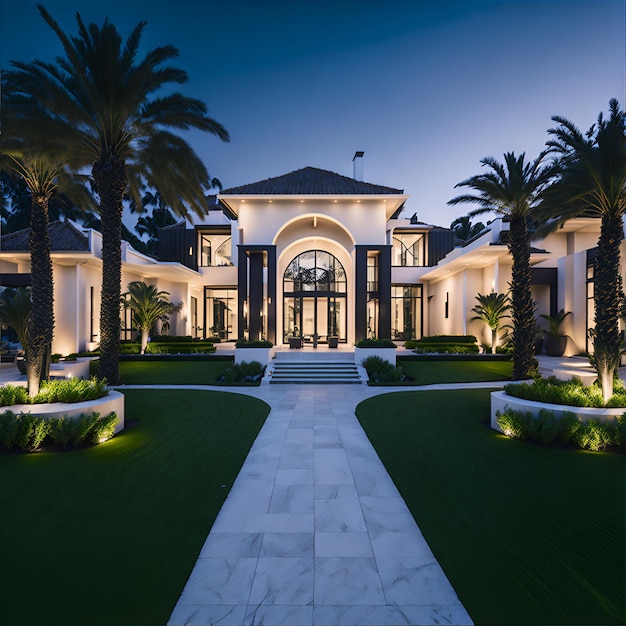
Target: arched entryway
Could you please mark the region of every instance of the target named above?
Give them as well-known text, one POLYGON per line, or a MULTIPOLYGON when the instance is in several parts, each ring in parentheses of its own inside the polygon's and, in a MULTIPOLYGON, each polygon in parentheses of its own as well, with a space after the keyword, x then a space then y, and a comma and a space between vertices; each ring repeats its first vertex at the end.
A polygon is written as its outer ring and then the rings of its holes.
POLYGON ((347 280, 344 268, 340 261, 331 253, 321 250, 308 250, 297 255, 288 265, 283 276, 283 322, 284 341, 288 342, 290 337, 302 337, 304 344, 315 347, 319 344, 347 341, 347 280))

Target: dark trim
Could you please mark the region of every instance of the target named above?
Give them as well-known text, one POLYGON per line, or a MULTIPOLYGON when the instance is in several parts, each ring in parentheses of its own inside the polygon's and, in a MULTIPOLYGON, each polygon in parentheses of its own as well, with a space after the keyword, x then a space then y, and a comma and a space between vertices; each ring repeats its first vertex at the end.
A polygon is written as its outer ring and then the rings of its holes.
POLYGON ((357 245, 355 253, 355 343, 367 338, 367 254, 368 250, 367 246, 357 245))
POLYGON ((267 246, 267 253, 268 278, 267 291, 268 302, 267 307, 267 339, 276 345, 277 342, 277 317, 276 313, 277 307, 277 271, 276 246, 267 246))
POLYGON ((237 308, 238 322, 238 338, 241 339, 245 337, 244 333, 247 329, 247 321, 244 306, 247 299, 247 289, 248 275, 247 256, 246 249, 240 245, 238 247, 238 282, 237 286, 238 298, 237 308))
POLYGON ((263 327, 262 321, 263 305, 263 279, 264 253, 260 251, 254 251, 249 256, 249 286, 248 293, 249 297, 248 310, 249 340, 251 341, 263 339, 262 335, 263 327))
POLYGON ((392 246, 384 246, 379 250, 378 269, 379 314, 377 336, 380 338, 391 338, 391 270, 392 250, 392 246))

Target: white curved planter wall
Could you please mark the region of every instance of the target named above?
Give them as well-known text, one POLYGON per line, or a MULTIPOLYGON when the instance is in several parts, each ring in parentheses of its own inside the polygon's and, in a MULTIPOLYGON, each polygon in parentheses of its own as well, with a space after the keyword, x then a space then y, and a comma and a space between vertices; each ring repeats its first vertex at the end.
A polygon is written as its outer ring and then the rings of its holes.
POLYGON ((21 404, 4 407, 1 408, 0 411, 10 410, 16 413, 30 413, 34 415, 41 415, 47 418, 68 416, 75 417, 86 413, 97 412, 102 416, 108 415, 112 412, 116 412, 119 419, 115 429, 116 434, 124 428, 124 395, 116 391, 109 391, 108 395, 98 399, 75 403, 58 403, 25 405, 21 404))
POLYGON ((354 359, 356 364, 360 366, 364 359, 371 356, 378 356, 396 366, 396 348, 361 348, 355 347, 354 359))
POLYGON ((603 409, 599 408, 577 407, 543 403, 522 399, 507 395, 504 391, 491 392, 491 419, 490 424, 492 429, 502 432, 497 423, 496 418, 496 411, 501 413, 508 409, 519 411, 529 411, 534 414, 538 414, 539 410, 544 409, 550 410, 559 418, 566 412, 573 412, 582 422, 593 418, 603 421, 608 421, 626 412, 626 408, 611 408, 603 409))
POLYGON ((263 365, 267 366, 274 355, 275 348, 235 348, 235 363, 258 361, 263 365))

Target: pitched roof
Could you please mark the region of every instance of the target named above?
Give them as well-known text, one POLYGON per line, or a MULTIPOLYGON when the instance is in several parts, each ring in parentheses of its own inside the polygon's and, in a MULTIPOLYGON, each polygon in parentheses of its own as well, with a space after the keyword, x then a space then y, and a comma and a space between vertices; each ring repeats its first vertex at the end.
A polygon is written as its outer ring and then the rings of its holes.
MULTIPOLYGON (((58 221, 50 223, 48 229, 50 239, 51 251, 89 251, 89 244, 87 236, 78 229, 68 222, 58 221)), ((29 251, 29 237, 31 229, 27 228, 16 232, 4 235, 0 239, 0 251, 29 251)))
POLYGON ((403 195, 402 190, 360 181, 332 172, 312 167, 306 167, 284 175, 224 190, 220 194, 220 196, 227 195, 384 195, 403 195))

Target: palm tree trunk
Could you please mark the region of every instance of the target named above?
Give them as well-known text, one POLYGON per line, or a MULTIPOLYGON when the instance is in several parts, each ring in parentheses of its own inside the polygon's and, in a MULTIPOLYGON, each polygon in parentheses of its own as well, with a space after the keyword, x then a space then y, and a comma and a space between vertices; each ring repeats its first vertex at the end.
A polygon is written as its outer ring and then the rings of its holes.
POLYGON ((533 344, 535 328, 534 305, 531 290, 530 253, 526 220, 526 216, 516 216, 511 216, 509 250, 512 257, 512 274, 511 289, 512 315, 514 324, 513 339, 513 380, 522 380, 530 378, 536 373, 538 364, 534 356, 533 344))
POLYGON ((621 217, 603 217, 594 270, 595 290, 594 294, 595 314, 595 326, 594 353, 597 373, 602 389, 605 405, 613 394, 613 380, 620 362, 620 335, 618 322, 622 300, 620 270, 620 245, 623 238, 623 223, 621 217))
POLYGON ((496 354, 497 334, 497 329, 493 328, 491 330, 491 352, 492 354, 496 354))
POLYGON ((145 354, 145 351, 147 346, 149 334, 149 329, 142 329, 141 332, 141 355, 145 354))
POLYGON ((48 227, 48 197, 43 195, 33 195, 31 205, 31 230, 29 240, 29 246, 31 262, 31 313, 27 328, 28 344, 25 355, 29 396, 33 397, 38 394, 40 380, 48 378, 48 362, 45 356, 50 350, 53 335, 54 323, 53 300, 53 278, 48 227))
POLYGON ((92 172, 100 199, 100 211, 102 231, 102 281, 100 323, 100 376, 113 386, 119 383, 120 310, 121 284, 121 228, 123 207, 122 203, 127 181, 125 163, 102 160, 94 164, 92 172))

